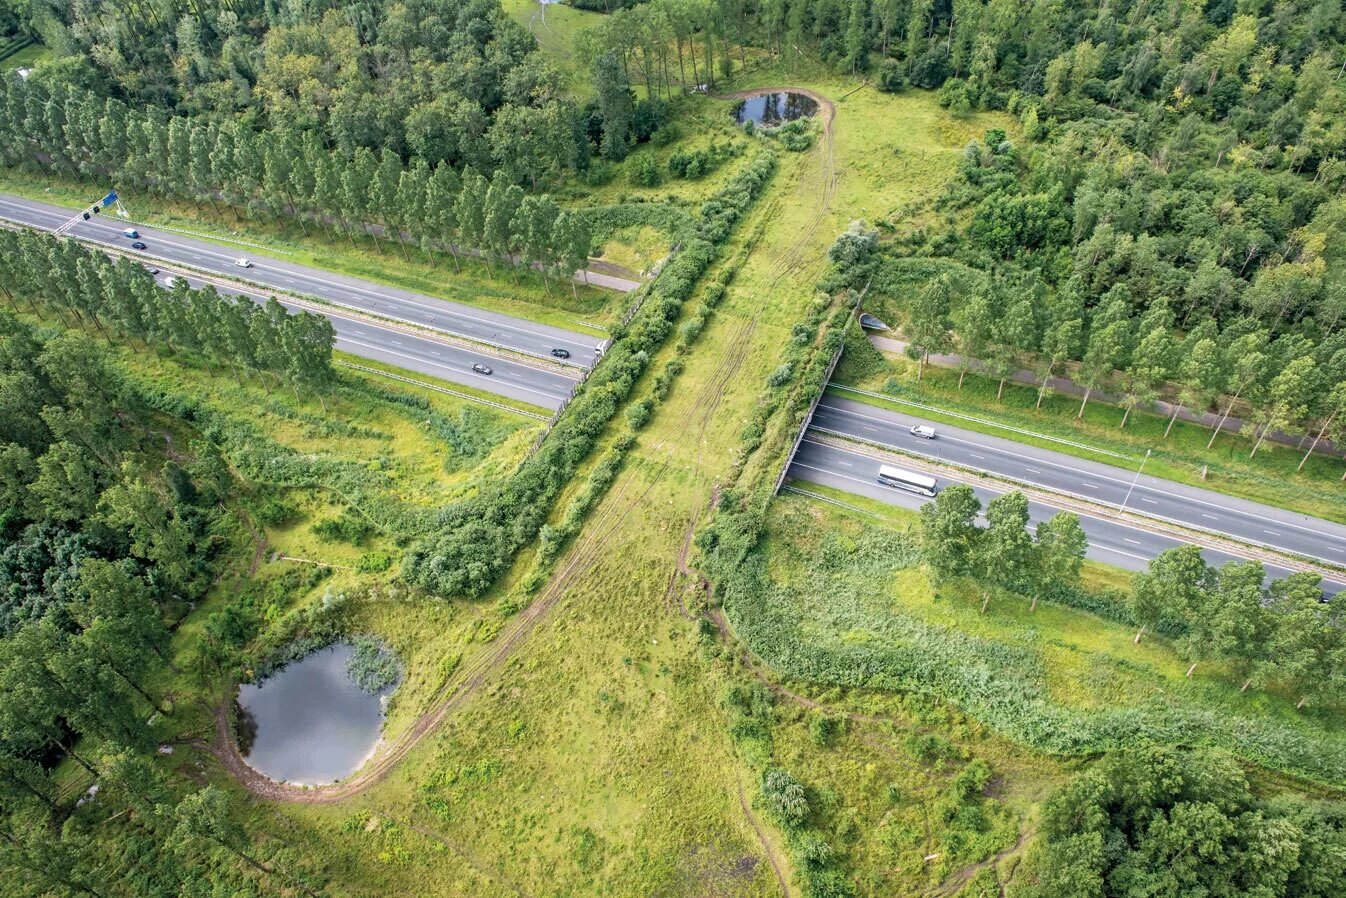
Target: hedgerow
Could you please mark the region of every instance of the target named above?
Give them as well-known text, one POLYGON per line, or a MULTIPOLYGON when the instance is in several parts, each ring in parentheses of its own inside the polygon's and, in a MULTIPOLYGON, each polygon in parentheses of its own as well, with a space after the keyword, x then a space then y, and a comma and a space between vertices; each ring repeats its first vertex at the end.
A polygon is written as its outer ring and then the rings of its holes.
POLYGON ((920 553, 915 537, 880 528, 864 532, 852 547, 824 544, 806 559, 806 572, 791 587, 774 582, 767 572, 767 549, 754 546, 722 583, 725 610, 737 634, 755 654, 781 674, 814 683, 845 687, 917 693, 948 701, 1002 734, 1037 750, 1056 755, 1086 755, 1151 744, 1198 744, 1222 747, 1265 766, 1333 784, 1346 784, 1346 743, 1313 724, 1176 703, 1080 710, 1064 706, 1053 698, 1041 657, 1029 645, 1013 645, 926 623, 895 608, 876 583, 890 582, 897 571, 917 563, 920 553))
POLYGON ((701 206, 694 234, 664 267, 627 327, 613 329, 612 345, 539 449, 510 478, 488 484, 475 496, 441 510, 434 533, 413 546, 405 557, 402 572, 407 582, 434 594, 479 597, 500 577, 516 553, 538 535, 558 495, 590 452, 648 364, 650 357, 668 337, 683 305, 718 254, 718 246, 750 206, 777 167, 775 155, 766 151, 740 169, 732 179, 701 206))

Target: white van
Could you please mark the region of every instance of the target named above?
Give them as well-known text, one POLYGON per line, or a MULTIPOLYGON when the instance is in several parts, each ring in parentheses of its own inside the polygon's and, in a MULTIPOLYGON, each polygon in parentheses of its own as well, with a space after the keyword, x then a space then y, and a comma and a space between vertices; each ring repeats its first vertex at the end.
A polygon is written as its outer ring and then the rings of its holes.
POLYGON ((909 432, 913 436, 924 439, 932 440, 936 438, 936 432, 933 427, 926 425, 915 425, 910 428, 909 432))

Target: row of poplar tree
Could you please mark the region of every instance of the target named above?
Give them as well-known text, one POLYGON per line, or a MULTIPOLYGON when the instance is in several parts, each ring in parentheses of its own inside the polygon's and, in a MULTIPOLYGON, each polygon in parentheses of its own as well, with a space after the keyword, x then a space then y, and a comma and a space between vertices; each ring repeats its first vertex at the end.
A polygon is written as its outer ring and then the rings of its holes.
MULTIPOLYGON (((1316 330, 1281 328, 1280 322, 1245 314, 1222 323, 1191 306, 1176 309, 1162 296, 1140 311, 1127 284, 1113 285, 1090 309, 1083 286, 1073 281, 1052 292, 1039 273, 1009 268, 966 279, 940 273, 909 295, 904 333, 909 354, 918 361, 918 379, 931 355, 958 352, 959 387, 970 370, 999 380, 998 399, 1007 381, 1025 369, 1036 377, 1039 408, 1058 377, 1068 377, 1084 391, 1078 414, 1082 417, 1091 398, 1106 390, 1124 410, 1119 427, 1125 427, 1133 410, 1152 410, 1161 398, 1171 401, 1165 438, 1183 409, 1198 413, 1214 411, 1208 448, 1236 412, 1254 455, 1275 432, 1302 434, 1305 452, 1299 468, 1325 440, 1346 441, 1346 330, 1338 319, 1325 316, 1316 330)), ((872 278, 887 292, 893 290, 891 268, 878 254, 878 233, 858 221, 840 235, 828 253, 846 283, 857 284, 872 278)))
POLYGON ((499 170, 489 178, 469 167, 459 172, 443 161, 433 167, 420 158, 407 163, 393 151, 361 147, 348 154, 327 149, 316 131, 254 130, 240 123, 197 120, 152 109, 136 110, 115 99, 102 99, 72 86, 51 87, 10 76, 0 78, 0 164, 41 163, 65 176, 111 181, 125 190, 142 189, 199 202, 296 218, 306 230, 309 222, 344 234, 354 246, 355 234, 364 234, 381 250, 379 235, 392 238, 406 255, 408 241, 428 252, 448 250, 457 266, 459 251, 512 265, 525 264, 542 271, 548 292, 552 273, 566 277, 585 267, 593 243, 592 228, 583 213, 562 209, 548 196, 526 195, 509 171, 499 170))
POLYGON ((197 353, 241 377, 244 373, 258 377, 269 390, 269 381, 312 389, 320 399, 332 378, 331 355, 335 334, 329 319, 306 311, 292 314, 273 298, 261 306, 244 297, 221 295, 212 285, 193 290, 184 278, 177 278, 171 289, 162 289, 144 267, 124 257, 115 261, 102 252, 37 232, 0 230, 0 289, 13 307, 44 317, 43 306, 69 326, 96 333, 111 342, 113 334, 144 344, 197 353))

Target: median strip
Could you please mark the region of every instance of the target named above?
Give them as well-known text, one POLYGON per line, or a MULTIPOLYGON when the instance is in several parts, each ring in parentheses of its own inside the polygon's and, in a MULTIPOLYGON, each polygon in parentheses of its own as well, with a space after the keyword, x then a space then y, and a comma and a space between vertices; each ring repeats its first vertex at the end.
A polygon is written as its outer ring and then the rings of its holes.
POLYGON ((1198 528, 1160 516, 1121 508, 1073 493, 1052 490, 1008 476, 990 474, 945 462, 934 463, 926 457, 907 453, 896 447, 813 426, 810 430, 816 442, 858 453, 879 460, 899 461, 913 468, 988 489, 1001 490, 1008 486, 1021 492, 1027 497, 1066 510, 1098 519, 1116 522, 1158 535, 1167 536, 1207 548, 1270 563, 1295 572, 1311 572, 1337 583, 1346 583, 1346 571, 1317 560, 1293 554, 1268 545, 1198 528))
MULTIPOLYGON (((98 249, 110 255, 128 258, 141 264, 151 263, 163 270, 195 278, 204 282, 252 295, 267 294, 321 314, 324 309, 338 310, 349 319, 360 319, 414 335, 478 352, 512 360, 539 370, 549 371, 573 379, 575 370, 584 371, 584 366, 519 351, 499 343, 465 336, 439 328, 430 327, 395 316, 384 315, 354 306, 264 284, 244 278, 227 276, 179 261, 161 257, 145 251, 132 251, 97 239, 67 234, 67 238, 98 249)), ((0 225, 16 230, 45 230, 26 223, 0 217, 0 225)))

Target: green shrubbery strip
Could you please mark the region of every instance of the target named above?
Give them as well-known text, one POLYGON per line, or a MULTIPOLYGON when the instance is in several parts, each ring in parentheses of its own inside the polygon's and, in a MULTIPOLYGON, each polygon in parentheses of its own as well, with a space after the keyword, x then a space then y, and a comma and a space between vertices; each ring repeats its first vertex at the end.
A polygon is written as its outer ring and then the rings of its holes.
POLYGON ((509 479, 488 485, 474 497, 441 510, 436 533, 420 541, 406 556, 402 573, 409 582, 434 594, 479 597, 499 578, 519 550, 538 535, 557 497, 589 454, 657 350, 668 337, 684 303, 718 254, 718 248, 776 170, 776 157, 766 151, 744 166, 725 186, 702 205, 693 237, 673 256, 649 289, 649 294, 628 325, 614 329, 612 345, 537 452, 509 479))

